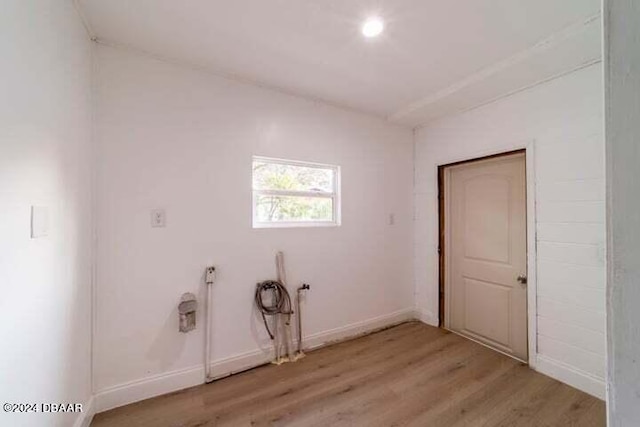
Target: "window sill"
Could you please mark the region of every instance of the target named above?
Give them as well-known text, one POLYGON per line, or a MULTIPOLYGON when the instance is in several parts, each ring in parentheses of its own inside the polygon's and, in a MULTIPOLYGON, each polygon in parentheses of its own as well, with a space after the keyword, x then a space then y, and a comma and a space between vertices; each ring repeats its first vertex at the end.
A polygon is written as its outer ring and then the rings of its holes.
POLYGON ((253 223, 253 229, 285 228, 318 228, 335 227, 339 227, 341 224, 334 222, 281 222, 279 223, 253 223))

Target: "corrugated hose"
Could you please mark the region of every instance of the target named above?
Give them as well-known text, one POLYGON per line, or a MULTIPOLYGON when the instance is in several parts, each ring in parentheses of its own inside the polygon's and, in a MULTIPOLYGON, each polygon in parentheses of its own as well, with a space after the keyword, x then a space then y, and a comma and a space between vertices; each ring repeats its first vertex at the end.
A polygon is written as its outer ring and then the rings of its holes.
POLYGON ((267 280, 256 284, 255 301, 256 306, 260 312, 266 329, 271 339, 274 340, 274 335, 270 329, 265 316, 273 316, 279 314, 283 314, 287 316, 286 324, 290 324, 290 317, 293 313, 291 306, 291 301, 290 296, 285 286, 280 282, 272 280, 267 280), (264 295, 271 292, 271 297, 269 302, 265 303, 264 295))

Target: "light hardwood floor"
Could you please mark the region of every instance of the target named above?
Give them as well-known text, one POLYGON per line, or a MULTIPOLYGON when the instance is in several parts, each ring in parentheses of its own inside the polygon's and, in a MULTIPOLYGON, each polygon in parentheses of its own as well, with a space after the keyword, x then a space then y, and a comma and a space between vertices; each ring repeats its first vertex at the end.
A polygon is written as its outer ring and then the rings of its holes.
POLYGON ((128 427, 277 426, 466 426, 605 426, 605 406, 604 402, 529 369, 526 365, 451 333, 416 322, 409 322, 380 332, 313 351, 296 363, 262 367, 205 385, 200 386, 126 406, 96 415, 92 427, 128 427))

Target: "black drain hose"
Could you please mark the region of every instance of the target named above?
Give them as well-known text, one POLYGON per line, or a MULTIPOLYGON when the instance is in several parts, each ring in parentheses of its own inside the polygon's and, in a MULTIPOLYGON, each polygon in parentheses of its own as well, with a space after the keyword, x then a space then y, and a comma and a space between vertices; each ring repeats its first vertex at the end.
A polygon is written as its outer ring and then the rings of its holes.
POLYGON ((267 315, 271 316, 279 314, 283 314, 287 315, 287 319, 286 323, 289 324, 291 314, 293 314, 291 307, 291 300, 288 292, 284 285, 277 281, 268 280, 256 284, 255 301, 256 306, 261 313, 265 327, 271 339, 274 340, 274 336, 269 327, 266 318, 267 315), (271 292, 271 303, 266 305, 262 295, 268 292, 271 292))

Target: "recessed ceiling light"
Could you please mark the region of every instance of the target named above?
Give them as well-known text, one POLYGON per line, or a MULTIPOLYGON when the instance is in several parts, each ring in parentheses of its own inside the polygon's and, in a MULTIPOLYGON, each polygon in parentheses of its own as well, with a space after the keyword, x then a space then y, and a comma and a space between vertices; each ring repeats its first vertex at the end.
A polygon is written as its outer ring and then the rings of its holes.
POLYGON ((377 36, 381 34, 384 29, 384 22, 378 17, 371 17, 364 22, 362 26, 362 33, 365 37, 372 38, 377 36))

